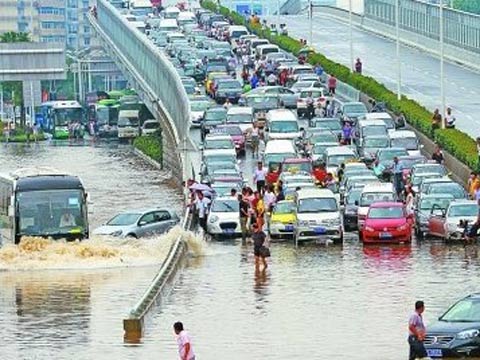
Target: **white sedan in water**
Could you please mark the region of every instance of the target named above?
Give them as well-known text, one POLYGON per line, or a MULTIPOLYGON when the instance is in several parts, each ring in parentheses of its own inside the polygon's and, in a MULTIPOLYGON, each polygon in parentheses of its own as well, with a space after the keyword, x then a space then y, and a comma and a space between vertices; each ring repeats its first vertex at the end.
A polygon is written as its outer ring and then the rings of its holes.
POLYGON ((217 197, 212 203, 210 211, 207 220, 207 232, 213 236, 218 237, 236 236, 241 234, 240 220, 239 215, 239 201, 235 198, 230 196, 228 197, 217 197))

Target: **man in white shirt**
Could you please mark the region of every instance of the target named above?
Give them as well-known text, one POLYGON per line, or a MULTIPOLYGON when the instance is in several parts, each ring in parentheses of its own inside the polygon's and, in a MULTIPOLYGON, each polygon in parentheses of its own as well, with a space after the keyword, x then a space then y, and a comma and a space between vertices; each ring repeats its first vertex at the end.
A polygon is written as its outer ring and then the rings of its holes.
POLYGON ((210 203, 211 203, 210 199, 204 196, 204 195, 201 191, 197 191, 197 198, 195 201, 195 205, 198 211, 199 224, 204 231, 205 233, 207 230, 207 217, 210 203))
POLYGON ((195 355, 191 341, 190 335, 185 331, 181 322, 177 322, 173 325, 174 331, 177 336, 176 340, 177 342, 180 360, 195 360, 195 355))
POLYGON ((255 181, 257 187, 257 191, 262 194, 263 194, 266 181, 266 176, 267 172, 266 171, 263 167, 263 163, 259 160, 257 167, 257 168, 254 173, 254 183, 255 181))

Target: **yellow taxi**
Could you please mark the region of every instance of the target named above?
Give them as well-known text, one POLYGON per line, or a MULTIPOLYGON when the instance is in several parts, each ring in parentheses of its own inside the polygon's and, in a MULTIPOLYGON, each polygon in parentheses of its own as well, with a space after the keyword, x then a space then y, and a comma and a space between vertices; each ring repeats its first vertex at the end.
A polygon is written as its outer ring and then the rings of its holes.
POLYGON ((275 206, 271 215, 269 223, 269 228, 270 236, 273 240, 273 238, 287 237, 293 236, 294 230, 294 225, 296 221, 295 203, 291 200, 284 200, 278 202, 275 206))

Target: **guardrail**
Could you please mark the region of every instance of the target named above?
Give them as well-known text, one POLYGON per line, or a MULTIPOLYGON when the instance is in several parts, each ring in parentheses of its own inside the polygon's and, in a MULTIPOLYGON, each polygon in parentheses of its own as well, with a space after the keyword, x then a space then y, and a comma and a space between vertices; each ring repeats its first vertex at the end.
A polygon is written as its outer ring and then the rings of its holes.
POLYGON ((190 111, 188 98, 177 71, 166 57, 152 42, 148 37, 137 29, 122 16, 119 11, 106 0, 97 0, 97 18, 91 20, 93 26, 96 21, 100 29, 106 36, 105 40, 114 45, 116 54, 130 65, 128 71, 133 73, 136 79, 142 82, 142 87, 147 88, 152 103, 158 103, 170 123, 176 145, 179 145, 184 138, 188 138, 190 111))
MULTIPOLYGON (((183 238, 183 233, 174 242, 167 256, 153 280, 142 296, 130 311, 127 317, 123 320, 124 334, 125 341, 130 342, 137 342, 143 335, 145 324, 145 319, 148 313, 156 303, 160 294, 168 294, 169 290, 167 285, 172 282, 178 269, 182 266, 182 261, 187 251, 187 245, 183 238)), ((187 207, 182 224, 182 230, 189 230, 191 226, 191 216, 187 207)))

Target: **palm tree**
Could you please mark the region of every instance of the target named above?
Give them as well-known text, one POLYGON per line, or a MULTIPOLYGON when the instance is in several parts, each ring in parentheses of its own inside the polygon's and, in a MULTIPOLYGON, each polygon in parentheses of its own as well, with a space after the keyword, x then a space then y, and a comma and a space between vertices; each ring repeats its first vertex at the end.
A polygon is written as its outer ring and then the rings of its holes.
POLYGON ((25 32, 18 32, 10 31, 4 33, 0 35, 0 42, 3 43, 28 42, 32 41, 30 40, 30 34, 25 32))

